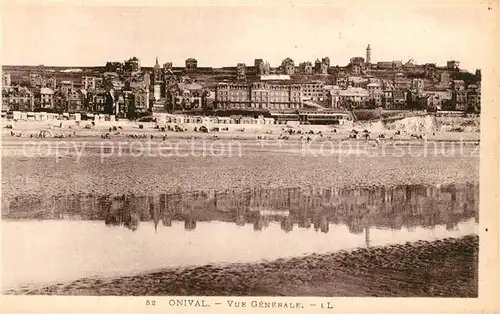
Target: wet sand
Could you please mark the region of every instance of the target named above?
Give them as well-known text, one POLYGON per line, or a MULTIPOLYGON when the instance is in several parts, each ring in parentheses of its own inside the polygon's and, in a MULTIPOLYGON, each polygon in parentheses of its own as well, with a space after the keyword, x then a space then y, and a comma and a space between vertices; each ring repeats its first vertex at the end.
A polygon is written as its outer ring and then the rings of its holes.
POLYGON ((70 283, 53 285, 36 290, 7 291, 8 294, 90 295, 184 295, 207 296, 318 296, 429 297, 478 297, 478 273, 477 260, 479 240, 477 236, 468 236, 457 239, 447 239, 430 242, 421 241, 402 245, 395 245, 328 254, 314 254, 306 256, 258 263, 219 265, 208 265, 194 268, 170 269, 137 275, 114 278, 95 278, 81 279, 70 283))

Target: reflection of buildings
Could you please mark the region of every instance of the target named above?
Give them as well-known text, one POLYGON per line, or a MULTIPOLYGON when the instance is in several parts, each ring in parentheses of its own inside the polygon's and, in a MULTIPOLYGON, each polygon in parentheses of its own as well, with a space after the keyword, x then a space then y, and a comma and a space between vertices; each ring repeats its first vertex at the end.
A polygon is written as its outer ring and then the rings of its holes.
POLYGON ((105 219, 105 224, 109 226, 123 226, 131 230, 135 231, 139 225, 140 217, 138 213, 133 211, 130 205, 131 198, 125 196, 121 196, 113 199, 107 197, 103 197, 99 198, 99 204, 102 209, 104 209, 106 214, 105 219))
POLYGON ((269 216, 262 216, 258 215, 255 219, 253 224, 255 232, 256 231, 260 231, 268 227, 269 225, 270 219, 269 221, 269 216))
POLYGON ((235 219, 236 225, 240 226, 244 226, 246 222, 246 211, 247 207, 245 206, 237 206, 235 209, 235 219))
POLYGON ((240 226, 244 226, 246 222, 245 216, 243 215, 237 215, 235 221, 236 225, 240 226))
POLYGON ((446 223, 446 230, 449 231, 457 230, 457 228, 458 222, 450 221, 446 223))
POLYGON ((371 247, 370 246, 370 229, 371 228, 367 227, 364 229, 365 239, 365 243, 367 248, 371 247))
POLYGON ((312 223, 312 219, 309 217, 305 216, 301 216, 300 218, 299 216, 298 227, 301 228, 310 228, 312 223))
POLYGON ((156 196, 139 196, 131 195, 115 197, 84 195, 76 197, 58 197, 44 198, 22 197, 12 200, 5 205, 4 217, 23 218, 60 219, 80 216, 84 219, 104 220, 107 225, 119 225, 135 230, 141 221, 153 221, 156 229, 161 221, 163 226, 171 226, 173 221, 183 221, 187 231, 196 228, 196 221, 221 221, 232 222, 238 225, 253 224, 254 230, 263 230, 272 222, 279 223, 283 231, 292 231, 295 223, 300 228, 310 228, 312 223, 316 231, 329 232, 329 224, 344 224, 352 233, 360 234, 364 233, 369 246, 369 227, 400 229, 404 227, 409 229, 419 226, 429 228, 438 225, 445 225, 450 231, 461 221, 473 218, 478 222, 478 210, 479 188, 478 184, 462 184, 445 186, 426 186, 414 185, 408 186, 340 189, 335 187, 322 189, 312 188, 252 189, 236 191, 199 192, 163 194, 156 196))
POLYGON ((189 231, 194 230, 196 229, 196 225, 197 223, 195 218, 193 217, 186 217, 184 221, 184 226, 185 230, 189 231))
POLYGON ((289 216, 287 217, 283 217, 280 223, 281 227, 281 229, 287 232, 293 231, 293 221, 291 217, 289 216))
POLYGON ((320 230, 321 232, 328 233, 329 229, 329 224, 328 219, 324 216, 317 218, 314 222, 314 228, 316 231, 320 230))
POLYGON ((172 217, 168 216, 163 216, 162 218, 162 222, 163 226, 170 227, 172 226, 172 217))

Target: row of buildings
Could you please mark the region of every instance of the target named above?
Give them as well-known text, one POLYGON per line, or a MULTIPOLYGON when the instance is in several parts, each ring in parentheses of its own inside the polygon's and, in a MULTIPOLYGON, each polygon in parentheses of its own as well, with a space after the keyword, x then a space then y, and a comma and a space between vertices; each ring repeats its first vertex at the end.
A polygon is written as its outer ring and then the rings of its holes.
POLYGON ((105 66, 86 69, 57 69, 43 66, 26 70, 24 76, 11 77, 8 67, 3 67, 2 80, 2 111, 37 111, 88 112, 114 114, 118 116, 131 117, 159 112, 218 110, 231 110, 285 112, 320 109, 342 110, 356 108, 412 109, 479 111, 481 99, 481 74, 479 69, 474 74, 461 70, 457 61, 449 61, 442 67, 430 63, 419 65, 410 60, 405 63, 401 61, 383 61, 372 63, 372 51, 369 45, 366 50, 366 57, 352 57, 346 66, 332 66, 328 57, 317 59, 314 63, 306 61, 297 64, 290 58, 285 58, 278 67, 273 67, 262 59, 255 59, 253 66, 239 63, 234 67, 199 67, 196 59, 188 58, 183 67, 175 67, 171 61, 160 65, 157 57, 154 67, 141 67, 139 59, 134 57, 123 62, 107 62, 105 66))

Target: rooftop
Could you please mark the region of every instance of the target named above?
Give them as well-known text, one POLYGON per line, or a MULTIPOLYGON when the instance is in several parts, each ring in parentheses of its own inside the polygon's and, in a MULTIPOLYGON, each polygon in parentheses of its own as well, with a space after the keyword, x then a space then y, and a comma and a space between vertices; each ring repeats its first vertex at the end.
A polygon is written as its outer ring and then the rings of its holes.
POLYGON ((178 83, 178 88, 182 90, 186 90, 184 89, 191 90, 197 90, 202 89, 202 85, 195 83, 178 83))
POLYGON ((54 94, 54 91, 51 89, 46 87, 42 87, 40 90, 40 93, 45 94, 54 94))
POLYGON ((273 80, 290 80, 290 76, 289 75, 275 74, 271 74, 269 75, 261 75, 260 78, 262 81, 273 80))

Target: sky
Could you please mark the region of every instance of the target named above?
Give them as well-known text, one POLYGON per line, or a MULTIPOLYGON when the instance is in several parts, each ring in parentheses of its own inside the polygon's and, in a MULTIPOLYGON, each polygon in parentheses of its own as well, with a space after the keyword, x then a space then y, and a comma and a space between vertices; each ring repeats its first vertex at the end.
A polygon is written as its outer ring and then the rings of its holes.
POLYGON ((74 2, 65 5, 61 2, 47 1, 41 2, 22 1, 6 3, 2 19, 2 65, 100 66, 109 61, 123 61, 133 56, 139 57, 142 66, 152 66, 157 56, 160 63, 173 62, 175 66, 184 66, 184 60, 190 57, 197 58, 199 66, 234 66, 240 61, 252 66, 255 58, 261 58, 270 62, 272 66, 277 66, 288 56, 298 63, 328 56, 332 65, 346 65, 353 56, 364 56, 368 43, 372 48, 372 62, 399 60, 405 62, 412 58, 418 65, 429 62, 445 65, 447 60, 460 60, 462 68, 473 70, 480 67, 485 37, 481 15, 486 8, 482 6, 460 5, 455 1, 439 5, 430 1, 425 5, 404 5, 400 2, 353 2, 348 6, 343 2, 314 2, 314 5, 301 2, 277 2, 273 5, 264 5, 252 1, 238 6, 220 2, 214 4, 200 3, 181 6, 171 2, 149 2, 141 6, 108 1, 107 5, 92 0, 83 5, 74 2))

